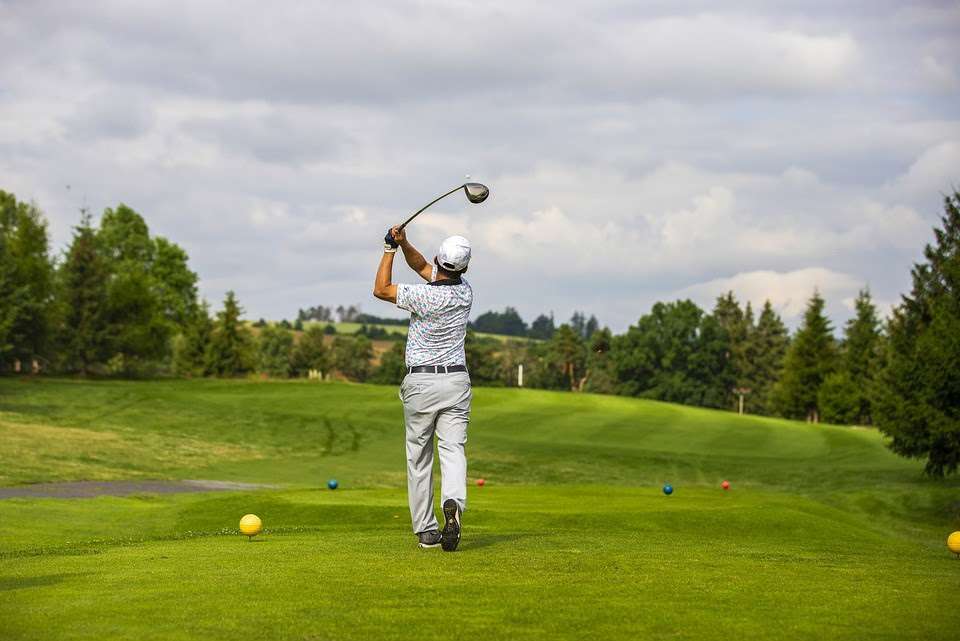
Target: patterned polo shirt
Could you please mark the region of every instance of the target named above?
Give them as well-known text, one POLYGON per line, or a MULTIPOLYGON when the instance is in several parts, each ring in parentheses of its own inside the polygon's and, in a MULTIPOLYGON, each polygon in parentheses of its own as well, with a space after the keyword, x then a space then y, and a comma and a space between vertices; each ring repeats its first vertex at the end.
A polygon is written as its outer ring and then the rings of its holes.
POLYGON ((397 284, 397 306, 412 313, 406 343, 405 361, 408 367, 423 365, 466 365, 464 348, 467 324, 473 301, 472 289, 466 280, 461 278, 414 285, 406 284, 397 284))

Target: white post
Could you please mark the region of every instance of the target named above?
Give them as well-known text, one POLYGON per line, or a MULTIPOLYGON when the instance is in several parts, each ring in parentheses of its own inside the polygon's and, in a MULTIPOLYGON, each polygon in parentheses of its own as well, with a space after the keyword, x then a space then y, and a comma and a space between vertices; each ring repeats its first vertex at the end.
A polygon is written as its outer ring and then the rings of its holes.
POLYGON ((743 416, 744 401, 744 397, 743 393, 739 393, 739 414, 743 416))
POLYGON ((523 364, 518 364, 518 386, 521 387, 523 386, 523 364))

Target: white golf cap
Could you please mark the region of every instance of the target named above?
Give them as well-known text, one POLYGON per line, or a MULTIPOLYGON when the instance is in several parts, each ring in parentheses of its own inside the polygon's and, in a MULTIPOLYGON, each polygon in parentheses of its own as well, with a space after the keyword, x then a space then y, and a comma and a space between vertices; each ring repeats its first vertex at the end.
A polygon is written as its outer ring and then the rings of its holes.
POLYGON ((452 236, 445 239, 441 244, 437 256, 437 260, 440 266, 446 270, 456 272, 461 271, 467 267, 471 257, 471 247, 469 241, 465 238, 461 236, 452 236))

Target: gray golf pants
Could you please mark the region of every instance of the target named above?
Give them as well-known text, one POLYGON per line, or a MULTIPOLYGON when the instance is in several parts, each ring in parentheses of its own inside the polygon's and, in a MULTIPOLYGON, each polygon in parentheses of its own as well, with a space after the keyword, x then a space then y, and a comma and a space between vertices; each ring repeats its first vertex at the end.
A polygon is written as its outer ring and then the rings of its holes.
POLYGON ((466 463, 465 448, 472 395, 471 385, 468 372, 456 372, 445 374, 419 373, 407 374, 400 387, 400 397, 403 402, 406 431, 406 445, 409 505, 414 533, 438 529, 438 523, 434 512, 433 465, 434 456, 433 445, 436 433, 440 463, 442 500, 455 499, 463 511, 466 506, 466 463))

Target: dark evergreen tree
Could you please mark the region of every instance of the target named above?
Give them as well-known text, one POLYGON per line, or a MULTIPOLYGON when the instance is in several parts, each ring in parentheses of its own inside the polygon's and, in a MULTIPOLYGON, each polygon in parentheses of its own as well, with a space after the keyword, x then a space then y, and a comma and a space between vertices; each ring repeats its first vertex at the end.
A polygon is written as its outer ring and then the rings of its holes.
POLYGON ((244 374, 252 370, 254 357, 252 336, 241 320, 243 311, 239 304, 233 291, 228 291, 225 298, 223 310, 217 313, 217 318, 205 358, 207 373, 216 376, 230 377, 244 374))
POLYGON ((774 391, 774 401, 778 412, 787 418, 803 418, 813 422, 820 422, 818 394, 826 377, 837 369, 837 347, 830 322, 823 313, 825 302, 816 290, 808 304, 803 323, 790 345, 785 356, 783 372, 774 391))
POLYGON ((550 357, 555 366, 561 370, 571 391, 581 391, 586 369, 586 348, 582 336, 573 326, 565 324, 559 327, 549 343, 549 351, 550 357))
POLYGON ((516 310, 512 307, 507 307, 502 313, 491 311, 486 312, 482 314, 471 324, 471 328, 475 331, 480 332, 513 336, 523 336, 527 334, 527 328, 525 323, 516 310))
POLYGON ((873 418, 877 427, 891 438, 890 447, 900 455, 926 459, 926 470, 929 475, 940 476, 956 472, 960 463, 960 371, 957 366, 960 361, 960 191, 945 197, 942 227, 934 230, 935 243, 927 245, 924 252, 925 261, 915 265, 912 271, 913 285, 910 295, 904 297, 888 325, 886 347, 883 351, 883 366, 878 374, 871 405, 873 418))
POLYGON ((728 407, 732 407, 734 396, 733 388, 744 389, 749 388, 750 383, 748 378, 751 365, 748 361, 748 340, 753 329, 752 324, 752 311, 749 320, 746 312, 741 308, 732 291, 717 298, 712 315, 722 330, 726 333, 729 349, 727 355, 730 365, 733 384, 727 395, 728 407))
POLYGON ((818 392, 817 402, 820 409, 822 420, 829 423, 848 425, 856 423, 860 414, 862 390, 855 382, 847 370, 843 368, 826 376, 818 392))
POLYGON ((212 335, 214 327, 210 314, 209 305, 205 300, 199 305, 195 305, 181 327, 181 333, 175 338, 172 360, 172 368, 175 374, 182 376, 201 376, 205 373, 207 351, 212 335))
POLYGON ((735 383, 735 373, 729 357, 731 350, 729 337, 725 329, 710 315, 704 315, 701 320, 698 332, 697 341, 689 362, 689 369, 685 375, 688 379, 697 383, 695 395, 684 402, 705 407, 720 408, 729 407, 730 395, 735 383))
POLYGON ((595 315, 591 315, 587 321, 584 327, 584 331, 582 335, 584 339, 588 339, 592 337, 594 333, 600 329, 599 322, 595 315))
POLYGON ((773 309, 771 302, 767 300, 756 323, 749 332, 744 350, 743 369, 737 386, 751 390, 745 397, 745 407, 748 412, 763 414, 772 414, 770 398, 773 389, 778 380, 783 367, 783 363, 789 342, 788 330, 777 313, 773 309))
POLYGON ((855 316, 846 323, 845 336, 842 348, 842 368, 847 374, 853 387, 857 389, 856 411, 851 423, 871 424, 871 416, 869 392, 873 385, 879 363, 879 354, 882 338, 880 330, 880 321, 868 290, 861 290, 855 302, 855 316))
POLYGON ((585 336, 586 330, 586 325, 587 321, 584 313, 579 311, 575 311, 572 316, 569 322, 569 326, 576 334, 582 338, 585 336))
POLYGON ((95 232, 91 225, 89 213, 84 212, 79 226, 75 228, 73 238, 59 273, 59 282, 62 325, 58 328, 59 360, 64 370, 86 375, 108 358, 109 346, 108 323, 105 314, 109 273, 100 255, 95 232))
POLYGON ((549 340, 553 335, 556 330, 552 313, 549 317, 541 313, 533 322, 530 327, 528 334, 529 337, 544 340, 549 340))

